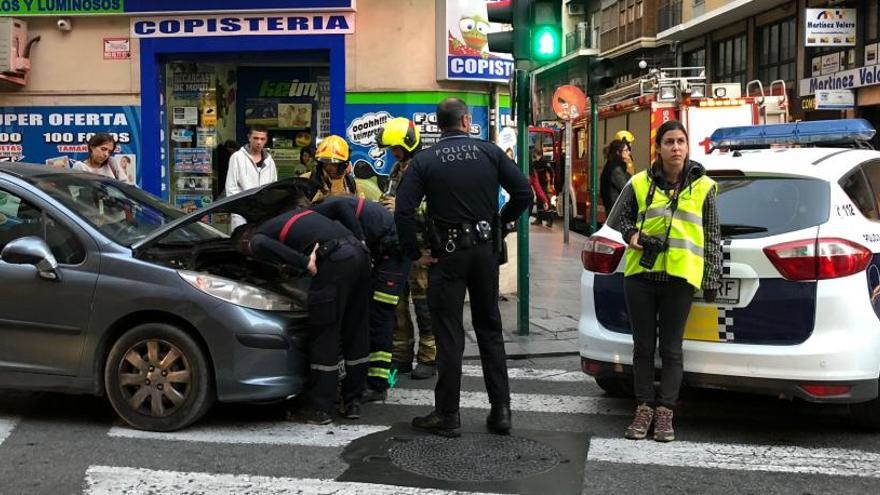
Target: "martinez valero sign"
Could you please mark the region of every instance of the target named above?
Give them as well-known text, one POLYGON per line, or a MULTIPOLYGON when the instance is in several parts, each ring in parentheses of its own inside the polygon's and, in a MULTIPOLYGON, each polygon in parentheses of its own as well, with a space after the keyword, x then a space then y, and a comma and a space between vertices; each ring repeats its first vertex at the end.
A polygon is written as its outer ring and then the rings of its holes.
POLYGON ((801 97, 805 96, 815 94, 817 90, 831 90, 850 89, 880 84, 880 65, 873 65, 839 72, 832 74, 799 80, 799 93, 801 97))

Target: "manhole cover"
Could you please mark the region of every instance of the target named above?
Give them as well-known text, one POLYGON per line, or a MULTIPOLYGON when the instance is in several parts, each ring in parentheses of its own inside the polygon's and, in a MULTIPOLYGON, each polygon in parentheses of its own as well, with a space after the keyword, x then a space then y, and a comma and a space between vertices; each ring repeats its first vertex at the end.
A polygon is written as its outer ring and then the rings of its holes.
POLYGON ((417 438, 411 441, 396 445, 388 452, 392 463, 400 469, 423 476, 448 481, 498 481, 519 479, 533 476, 550 470, 560 463, 560 454, 554 449, 542 443, 524 438, 513 436, 503 436, 479 433, 472 433, 453 439, 434 436, 417 438))

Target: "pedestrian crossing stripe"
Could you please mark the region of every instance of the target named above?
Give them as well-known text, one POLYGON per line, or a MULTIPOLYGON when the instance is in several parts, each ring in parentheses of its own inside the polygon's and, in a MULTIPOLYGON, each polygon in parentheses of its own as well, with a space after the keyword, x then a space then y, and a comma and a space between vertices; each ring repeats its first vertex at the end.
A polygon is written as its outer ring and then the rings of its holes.
POLYGON ((660 443, 649 441, 637 442, 625 439, 594 438, 590 440, 587 461, 599 461, 631 464, 732 470, 773 472, 880 478, 880 470, 876 469, 880 461, 880 453, 838 448, 812 448, 792 446, 757 445, 678 441, 671 443, 660 443))
POLYGON ((110 429, 107 434, 111 437, 148 440, 179 441, 206 443, 288 445, 323 447, 342 447, 362 437, 387 430, 390 426, 357 424, 313 425, 283 421, 276 422, 263 422, 214 425, 207 423, 198 423, 183 430, 172 432, 153 432, 118 426, 110 429))
POLYGON ((492 495, 486 492, 468 492, 379 484, 352 482, 341 482, 333 480, 199 472, 184 472, 127 467, 99 466, 89 466, 85 474, 85 495, 113 495, 121 493, 160 493, 164 495, 185 494, 270 494, 293 493, 304 495, 359 495, 363 494, 382 495, 492 495))
MULTIPOLYGON (((511 398, 511 410, 518 412, 534 412, 566 414, 596 414, 629 416, 632 412, 633 400, 597 397, 541 394, 528 394, 512 393, 511 398)), ((406 389, 396 388, 389 396, 384 403, 407 406, 434 407, 434 389, 406 389)), ((487 393, 482 392, 461 391, 460 396, 460 409, 490 409, 490 404, 487 393)))
POLYGON ((2 445, 5 440, 12 432, 15 428, 18 422, 17 418, 8 417, 0 416, 0 445, 2 445))
MULTIPOLYGON (((581 370, 546 369, 538 368, 516 367, 508 367, 508 376, 510 380, 535 380, 551 382, 586 382, 594 380, 581 370)), ((478 365, 462 365, 462 372, 463 376, 476 377, 483 377, 482 367, 478 365)))

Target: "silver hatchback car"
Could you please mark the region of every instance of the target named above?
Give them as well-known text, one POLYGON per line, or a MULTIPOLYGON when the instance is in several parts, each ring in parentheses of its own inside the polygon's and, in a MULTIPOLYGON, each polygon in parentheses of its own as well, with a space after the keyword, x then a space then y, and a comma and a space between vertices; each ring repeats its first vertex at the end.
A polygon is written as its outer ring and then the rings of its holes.
POLYGON ((201 418, 215 400, 230 402, 281 399, 300 392, 307 378, 306 338, 308 277, 279 266, 247 258, 235 251, 227 235, 209 225, 214 215, 239 214, 254 223, 282 212, 299 193, 295 181, 281 182, 226 198, 188 216, 136 188, 100 176, 52 169, 39 165, 2 164, 0 170, 0 387, 105 395, 121 418, 136 428, 158 431, 178 430, 201 418))

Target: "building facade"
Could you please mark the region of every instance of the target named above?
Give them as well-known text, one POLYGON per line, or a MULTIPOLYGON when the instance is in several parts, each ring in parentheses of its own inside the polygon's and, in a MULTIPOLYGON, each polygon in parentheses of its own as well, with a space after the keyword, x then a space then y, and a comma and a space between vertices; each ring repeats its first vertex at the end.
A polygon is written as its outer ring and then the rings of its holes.
POLYGON ((497 97, 498 87, 504 88, 513 62, 466 45, 463 20, 485 17, 485 0, 454 2, 435 0, 303 0, 296 3, 279 0, 232 0, 221 3, 192 0, 169 2, 107 0, 100 2, 41 2, 42 9, 19 2, 9 3, 0 14, 0 31, 14 36, 21 65, 27 47, 29 71, 0 65, 0 158, 62 166, 85 157, 84 139, 96 132, 109 131, 119 138, 118 154, 125 155, 138 185, 180 207, 194 208, 212 200, 222 188, 223 143, 245 144, 247 127, 258 124, 270 128, 271 147, 282 176, 296 173, 300 151, 331 133, 345 136, 352 144, 352 161, 365 160, 382 172, 391 166, 394 159, 371 143, 375 131, 386 119, 402 115, 417 121, 428 145, 439 135, 433 112, 437 102, 448 95, 460 96, 473 107, 473 135, 488 138, 499 114, 492 105, 508 104, 507 96, 497 97), (440 76, 440 66, 450 70, 440 76))

